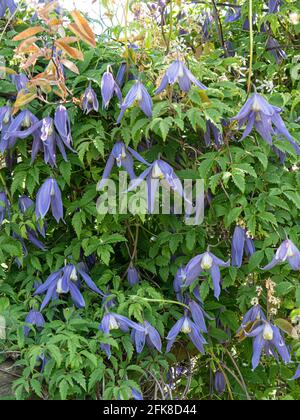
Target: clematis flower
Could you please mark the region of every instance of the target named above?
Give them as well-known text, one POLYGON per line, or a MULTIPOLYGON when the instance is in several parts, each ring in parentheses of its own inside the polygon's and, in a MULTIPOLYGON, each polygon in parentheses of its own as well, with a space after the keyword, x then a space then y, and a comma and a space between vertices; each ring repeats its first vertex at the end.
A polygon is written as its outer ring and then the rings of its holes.
POLYGON ((252 324, 257 321, 266 321, 266 317, 263 310, 259 304, 255 304, 257 305, 253 305, 251 309, 247 312, 243 318, 241 326, 239 330, 246 328, 248 324, 252 324))
MULTIPOLYGON (((107 109, 111 100, 114 95, 116 95, 121 103, 122 101, 122 94, 120 89, 121 83, 118 85, 109 69, 103 74, 103 75, 101 83, 101 91, 103 102, 103 106, 106 110, 107 109)), ((125 65, 125 70, 124 75, 126 71, 126 63, 125 65)), ((121 77, 121 73, 119 76, 121 77)))
MULTIPOLYGON (((131 327, 132 329, 144 333, 144 327, 128 319, 127 317, 110 312, 107 312, 104 316, 98 329, 105 334, 109 334, 113 330, 120 330, 124 332, 128 332, 131 327)), ((109 344, 101 343, 100 348, 106 352, 108 358, 112 357, 111 356, 111 349, 109 344)))
POLYGON ((219 149, 223 143, 223 137, 221 132, 217 126, 212 122, 209 120, 207 120, 206 125, 206 131, 204 137, 205 143, 207 147, 211 146, 211 139, 213 139, 214 145, 219 149))
POLYGON ((27 88, 27 82, 28 84, 29 80, 25 74, 19 73, 21 74, 17 74, 11 75, 11 79, 15 86, 18 92, 19 92, 23 89, 25 92, 26 93, 28 92, 26 86, 27 88))
MULTIPOLYGON (((30 229, 27 225, 26 228, 26 234, 29 241, 37 248, 44 251, 46 250, 46 248, 42 242, 38 239, 37 234, 33 229, 30 229)), ((22 214, 26 213, 28 209, 33 208, 34 208, 34 203, 29 197, 25 196, 21 196, 18 201, 18 205, 20 210, 22 214)), ((46 230, 45 226, 41 227, 39 223, 38 222, 36 226, 40 234, 45 238, 46 230)), ((23 238, 18 238, 21 239, 23 238)))
POLYGON ((99 104, 96 93, 93 89, 90 82, 89 86, 88 87, 85 91, 81 100, 81 106, 85 114, 89 114, 92 111, 98 112, 99 106, 99 104))
POLYGON ((18 114, 16 118, 13 119, 4 136, 4 140, 8 140, 9 138, 24 139, 35 132, 37 128, 36 125, 39 121, 36 116, 31 113, 31 112, 27 110, 23 110, 18 114))
POLYGON ((278 41, 271 36, 269 36, 267 42, 267 49, 273 56, 274 57, 277 64, 281 64, 283 60, 287 59, 287 55, 286 54, 282 49, 279 44, 278 41))
MULTIPOLYGON (((182 184, 180 180, 175 173, 172 167, 167 163, 160 159, 155 161, 150 165, 148 163, 148 168, 137 178, 131 181, 128 192, 135 190, 146 178, 147 185, 148 201, 148 209, 149 213, 153 213, 155 206, 155 199, 156 193, 158 189, 160 181, 165 181, 168 186, 186 200, 182 184)), ((134 156, 143 163, 146 161, 140 159, 138 155, 134 156)))
POLYGON ((280 7, 282 3, 282 0, 269 0, 268 5, 269 13, 276 13, 278 12, 280 7))
POLYGON ((150 118, 152 117, 152 112, 153 104, 152 99, 145 87, 140 81, 137 81, 130 90, 124 100, 121 106, 121 111, 116 124, 119 124, 123 117, 127 109, 132 106, 133 103, 136 102, 146 116, 150 118))
POLYGON ((226 13, 225 17, 225 21, 226 23, 230 23, 238 21, 241 19, 241 7, 238 6, 234 8, 229 8, 226 13))
POLYGON ((72 147, 72 141, 73 143, 71 132, 71 124, 69 116, 66 108, 62 105, 60 105, 56 110, 54 118, 54 123, 58 133, 60 136, 63 142, 68 149, 74 152, 74 150, 72 147))
POLYGON ((9 217, 10 213, 10 203, 7 197, 5 192, 0 192, 0 225, 2 225, 2 224, 5 219, 5 218, 9 217))
POLYGON ((12 15, 16 11, 17 7, 14 0, 1 0, 0 5, 0 18, 3 18, 8 8, 11 14, 12 15))
POLYGON ((215 375, 214 386, 214 388, 217 393, 221 395, 225 392, 226 386, 225 378, 223 373, 221 371, 217 371, 215 375))
POLYGON ((131 265, 128 270, 127 275, 128 282, 131 287, 132 287, 139 283, 139 274, 137 269, 132 265, 131 265))
POLYGON ((263 267, 263 270, 270 270, 279 264, 287 261, 290 266, 292 270, 296 271, 300 270, 300 252, 297 247, 293 244, 293 242, 288 239, 281 244, 276 253, 275 256, 271 262, 267 266, 263 267))
POLYGON ((143 324, 139 324, 143 329, 143 331, 139 331, 135 329, 132 330, 131 336, 132 340, 135 345, 137 353, 139 354, 143 351, 145 344, 150 348, 152 349, 154 348, 160 352, 161 352, 162 345, 160 336, 157 330, 147 321, 146 320, 143 324))
POLYGON ((116 80, 115 78, 117 84, 120 88, 124 85, 124 81, 127 68, 127 64, 126 62, 122 62, 120 66, 117 73, 116 78, 116 80))
POLYGON ((11 137, 6 135, 13 120, 12 114, 12 110, 10 106, 4 106, 0 108, 0 128, 1 134, 0 149, 1 153, 3 153, 14 146, 17 140, 16 137, 11 137))
POLYGON ((206 271, 210 272, 212 278, 214 289, 214 295, 218 300, 221 292, 220 281, 221 283, 220 267, 230 267, 230 259, 227 263, 218 258, 213 254, 208 251, 206 253, 199 255, 195 257, 187 264, 186 268, 187 278, 185 284, 186 287, 191 285, 200 275, 202 273, 206 271))
POLYGON ((285 364, 290 363, 291 359, 290 353, 286 345, 284 340, 281 335, 279 328, 266 321, 264 321, 257 327, 249 333, 244 333, 249 337, 253 337, 253 349, 252 366, 254 371, 259 364, 263 349, 264 349, 266 356, 270 357, 273 356, 277 360, 279 354, 285 364))
POLYGON ((296 380, 300 378, 300 364, 293 378, 292 379, 292 380, 296 380))
POLYGON ((164 90, 165 90, 168 84, 173 85, 178 82, 181 89, 185 92, 189 92, 192 83, 194 84, 202 90, 207 90, 207 87, 203 85, 200 81, 198 81, 195 77, 185 65, 182 61, 176 59, 170 66, 166 72, 163 78, 160 86, 155 93, 156 95, 160 94, 164 90))
POLYGON ((176 339, 180 332, 187 334, 194 345, 200 353, 205 354, 204 344, 208 344, 200 332, 199 328, 196 325, 186 314, 180 320, 178 320, 169 332, 166 338, 168 340, 167 351, 169 353, 176 339))
POLYGON ((32 162, 34 162, 39 151, 42 151, 44 154, 44 160, 46 164, 50 164, 52 167, 56 166, 56 150, 57 146, 61 153, 64 160, 67 161, 67 157, 63 141, 55 129, 54 120, 50 117, 46 117, 37 124, 38 131, 35 134, 33 143, 32 148, 32 162))
POLYGON ((242 265, 244 253, 249 257, 253 255, 255 251, 255 246, 253 240, 250 236, 246 229, 240 226, 236 226, 233 237, 232 242, 232 266, 240 268, 242 265))
POLYGON ((63 221, 63 207, 61 193, 56 180, 52 178, 48 178, 40 188, 37 194, 36 205, 36 215, 37 219, 44 219, 51 206, 51 211, 53 216, 58 223, 61 218, 63 221))
POLYGON ((132 396, 134 400, 143 400, 143 395, 135 388, 131 387, 132 392, 132 396))
MULTIPOLYGON (((42 329, 43 328, 45 324, 45 320, 43 316, 40 312, 33 310, 31 310, 27 316, 24 323, 29 324, 32 326, 36 326, 38 329, 42 329)), ((31 329, 30 326, 25 326, 23 332, 24 330, 24 334, 26 337, 28 336, 31 329)))
POLYGON ((280 115, 282 111, 280 108, 271 105, 259 94, 255 93, 246 103, 236 117, 230 119, 238 122, 240 128, 245 124, 247 125, 241 140, 244 140, 251 132, 254 127, 261 136, 269 145, 273 146, 273 137, 277 137, 278 140, 286 139, 294 148, 297 154, 300 156, 300 147, 293 138, 288 131, 280 115))
POLYGON ((81 308, 85 307, 85 301, 79 289, 80 287, 80 277, 90 290, 102 296, 105 296, 97 287, 86 271, 78 265, 69 264, 59 270, 50 274, 46 281, 36 289, 34 295, 40 295, 46 293, 46 295, 42 303, 40 310, 41 311, 47 306, 51 299, 56 299, 58 295, 70 293, 72 300, 77 307, 81 308))
POLYGON ((102 180, 98 184, 97 189, 100 190, 104 187, 107 180, 115 163, 119 168, 123 167, 128 174, 131 180, 136 178, 133 166, 133 157, 136 157, 141 162, 149 166, 149 163, 144 160, 139 154, 130 147, 126 147, 123 142, 117 142, 113 147, 110 155, 104 170, 102 180))

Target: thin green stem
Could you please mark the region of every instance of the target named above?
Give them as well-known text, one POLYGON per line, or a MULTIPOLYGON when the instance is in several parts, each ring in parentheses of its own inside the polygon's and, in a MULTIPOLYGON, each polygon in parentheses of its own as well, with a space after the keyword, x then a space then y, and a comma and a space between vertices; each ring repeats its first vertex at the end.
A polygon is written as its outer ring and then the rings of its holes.
POLYGON ((167 52, 168 54, 170 50, 171 41, 173 30, 173 0, 170 0, 170 12, 169 16, 170 22, 170 27, 168 39, 167 52))
POLYGON ((171 304, 175 304, 183 307, 189 310, 190 308, 186 305, 180 302, 171 300, 156 299, 152 299, 144 298, 139 296, 135 296, 136 298, 149 302, 156 303, 171 304))
POLYGON ((247 89, 247 93, 250 94, 251 90, 252 77, 253 73, 253 65, 254 45, 254 41, 253 22, 253 0, 249 0, 249 17, 250 37, 250 54, 249 69, 248 82, 247 89))

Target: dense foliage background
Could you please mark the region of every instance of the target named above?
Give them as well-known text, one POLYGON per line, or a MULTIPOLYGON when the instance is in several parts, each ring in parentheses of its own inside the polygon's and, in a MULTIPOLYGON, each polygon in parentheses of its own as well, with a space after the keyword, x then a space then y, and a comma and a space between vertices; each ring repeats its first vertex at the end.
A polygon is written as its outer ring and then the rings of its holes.
MULTIPOLYGON (((12 14, 7 8, 1 19, 0 55, 5 58, 6 76, 0 80, 0 106, 13 105, 14 118, 27 108, 39 119, 54 115, 59 104, 64 104, 70 118, 74 152, 67 149, 67 160, 57 151, 57 167, 46 164, 41 151, 31 163, 32 137, 20 138, 0 155, 1 208, 0 257, 0 313, 1 317, 0 360, 11 359, 20 367, 20 376, 14 383, 15 398, 74 399, 130 399, 142 394, 145 399, 300 399, 300 381, 291 381, 300 362, 300 296, 299 273, 285 262, 266 272, 260 268, 271 261, 280 244, 288 237, 296 246, 300 246, 300 226, 299 157, 290 143, 278 138, 273 139, 278 153, 254 130, 241 142, 242 131, 231 118, 236 116, 248 98, 247 88, 262 94, 271 104, 283 109, 282 116, 291 135, 300 144, 300 46, 299 1, 270 2, 257 0, 232 2, 242 9, 213 1, 145 1, 124 2, 125 22, 119 25, 115 19, 113 2, 102 2, 106 12, 104 21, 90 22, 91 27, 103 28, 94 42, 85 20, 43 3, 37 13, 22 3, 12 14), (173 167, 179 178, 204 179, 207 205, 203 225, 187 226, 183 217, 160 215, 98 215, 96 207, 98 194, 96 188, 114 144, 119 141, 138 151, 150 164, 159 156, 173 167), (183 331, 170 351, 166 352, 166 335, 187 309, 177 298, 172 284, 178 269, 209 247, 214 254, 225 262, 231 257, 233 236, 237 223, 243 225, 254 239, 256 251, 241 267, 222 268, 222 290, 219 302, 214 296, 210 276, 206 273, 189 288, 192 297, 194 285, 199 284, 204 311, 208 314, 205 353, 200 354, 183 331), (43 310, 44 329, 32 327, 28 334, 24 334, 25 319, 30 310, 39 310, 43 296, 32 296, 37 286, 66 264, 83 264, 94 282, 108 297, 104 299, 82 283, 81 290, 86 304, 85 308, 77 308, 67 294, 60 295, 43 310), (263 355, 256 370, 251 369, 252 339, 237 331, 246 312, 256 303, 257 297, 269 321, 278 325, 291 353, 291 364, 263 355), (124 70, 122 88, 123 99, 139 77, 153 99, 153 116, 149 119, 135 103, 127 110, 120 124, 115 124, 120 111, 116 95, 106 110, 102 105, 101 80, 108 67, 115 78, 120 68, 124 70), (106 334, 98 328, 107 309, 139 323, 149 322, 162 336, 162 353, 145 346, 141 354, 136 353, 130 334, 117 329, 106 334), (42 230, 33 207, 22 213, 18 199, 25 195, 36 202, 37 192, 49 176, 55 178, 62 193, 64 220, 57 223, 50 211, 45 218, 46 238, 37 231, 42 230), (194 86, 186 94, 176 84, 159 95, 154 95, 168 67, 178 57, 209 90, 204 91, 194 86), (99 110, 83 113, 84 93, 90 82, 99 100, 99 110), (203 141, 208 120, 222 132, 222 144, 212 141, 210 146, 203 141), (133 286, 128 283, 127 272, 133 266, 139 271, 139 282, 133 286), (48 249, 38 249, 29 239, 30 230, 48 249), (25 74, 30 82, 17 87, 16 74, 25 74), (100 344, 111 344, 111 358, 107 357, 100 344), (253 62, 252 84, 248 80, 251 57, 253 62), (67 22, 75 22, 77 33, 69 27, 67 22), (253 11, 253 33, 248 17, 253 11), (287 155, 283 164, 278 149, 287 155), (32 28, 42 25, 35 34, 32 28)), ((136 174, 145 171, 145 165, 135 160, 136 174)), ((110 177, 117 179, 119 170, 115 164, 110 177)))

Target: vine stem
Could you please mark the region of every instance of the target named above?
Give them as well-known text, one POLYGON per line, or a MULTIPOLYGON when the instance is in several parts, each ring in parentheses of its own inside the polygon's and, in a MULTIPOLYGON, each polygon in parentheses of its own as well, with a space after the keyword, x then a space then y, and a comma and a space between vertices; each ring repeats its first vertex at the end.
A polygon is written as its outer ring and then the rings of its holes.
POLYGON ((170 51, 171 41, 173 30, 173 0, 170 0, 170 18, 169 16, 170 22, 170 27, 168 40, 167 49, 167 55, 170 51))
POLYGON ((180 302, 171 300, 156 299, 152 299, 144 298, 139 296, 135 296, 136 298, 149 302, 157 303, 170 304, 175 304, 183 307, 189 310, 191 309, 186 305, 180 302))
POLYGON ((253 71, 253 65, 254 45, 254 41, 253 22, 253 0, 249 0, 249 17, 250 37, 250 55, 249 68, 249 72, 247 90, 248 95, 250 94, 251 90, 251 86, 253 71))

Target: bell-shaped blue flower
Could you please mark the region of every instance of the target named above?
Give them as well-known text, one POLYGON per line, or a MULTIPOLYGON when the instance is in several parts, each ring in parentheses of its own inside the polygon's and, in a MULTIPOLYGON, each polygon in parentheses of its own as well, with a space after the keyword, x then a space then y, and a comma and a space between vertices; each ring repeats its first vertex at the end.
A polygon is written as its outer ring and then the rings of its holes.
POLYGON ((253 240, 250 236, 246 229, 240 226, 236 226, 233 237, 232 242, 232 266, 240 268, 242 266, 244 253, 249 257, 253 255, 255 251, 255 246, 253 240))
POLYGON ((286 239, 280 246, 277 251, 274 258, 273 259, 269 264, 264 267, 263 266, 263 270, 270 270, 279 264, 285 262, 287 262, 294 271, 299 271, 300 269, 300 252, 299 250, 293 242, 288 239, 286 239))
MULTIPOLYGON (((40 312, 33 310, 31 310, 28 314, 25 320, 25 322, 26 324, 30 324, 31 326, 35 326, 39 329, 41 329, 43 328, 45 324, 45 320, 43 316, 40 312)), ((27 336, 28 336, 31 329, 30 326, 25 325, 27 326, 24 327, 24 335, 27 336)))
POLYGON ((52 178, 48 178, 40 188, 37 194, 36 203, 36 215, 37 219, 44 219, 51 206, 51 211, 53 216, 58 223, 61 218, 63 221, 63 207, 61 193, 56 180, 52 178))
POLYGON ((144 85, 140 81, 136 81, 135 83, 128 93, 123 102, 121 106, 121 111, 116 124, 119 124, 123 117, 127 109, 129 108, 136 102, 141 109, 147 117, 151 118, 152 114, 153 102, 151 97, 144 85))
POLYGON ((71 124, 67 109, 62 105, 61 105, 57 107, 54 118, 54 123, 58 133, 60 136, 65 146, 70 150, 74 152, 74 150, 72 147, 73 139, 72 141, 71 128, 71 124))
POLYGON ((10 204, 5 192, 0 192, 0 226, 6 218, 10 216, 10 204))
POLYGON ((88 87, 85 91, 82 97, 81 101, 81 105, 82 109, 85 114, 89 114, 92 111, 98 112, 99 106, 99 104, 96 92, 92 89, 91 82, 88 87))
MULTIPOLYGON (((101 91, 103 103, 103 108, 107 109, 113 96, 116 95, 121 103, 122 101, 122 94, 119 86, 115 80, 112 74, 108 69, 103 75, 101 83, 101 91)), ((126 70, 126 64, 125 66, 125 72, 126 70)))
POLYGON ((143 331, 139 331, 135 329, 132 330, 131 336, 133 343, 134 343, 136 348, 136 351, 139 355, 143 350, 145 345, 147 345, 150 349, 154 348, 160 352, 161 352, 162 345, 160 336, 158 332, 148 321, 144 321, 144 323, 143 324, 139 324, 143 329, 143 331))

